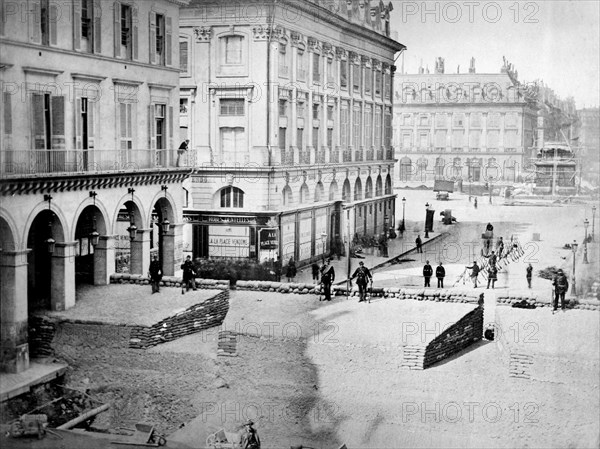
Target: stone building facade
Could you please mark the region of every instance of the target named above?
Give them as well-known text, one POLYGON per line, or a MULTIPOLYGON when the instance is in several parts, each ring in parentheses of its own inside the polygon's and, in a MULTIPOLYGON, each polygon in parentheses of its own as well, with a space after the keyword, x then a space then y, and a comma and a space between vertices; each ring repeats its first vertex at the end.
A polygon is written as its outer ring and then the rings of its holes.
POLYGON ((578 120, 576 134, 578 138, 578 145, 581 150, 582 170, 582 177, 587 180, 598 185, 600 174, 600 108, 584 108, 577 111, 578 120))
POLYGON ((159 253, 165 274, 173 274, 182 256, 182 182, 191 170, 176 167, 176 132, 179 122, 179 58, 177 33, 180 7, 188 0, 123 1, 73 0, 58 2, 46 0, 25 0, 18 2, 2 2, 0 28, 2 101, 0 108, 0 216, 1 320, 2 370, 16 372, 28 367, 28 314, 37 309, 63 310, 75 305, 77 284, 84 283, 106 285, 118 265, 132 273, 147 274, 151 251, 159 253))
POLYGON ((395 201, 392 183, 394 156, 392 145, 392 86, 394 71, 394 55, 405 47, 390 38, 389 21, 390 6, 381 2, 357 0, 345 1, 270 0, 254 2, 248 7, 234 1, 193 1, 183 10, 179 38, 181 54, 181 138, 190 137, 190 161, 196 168, 186 187, 189 192, 189 204, 183 215, 186 222, 185 238, 194 257, 228 257, 307 262, 324 254, 338 251, 346 235, 378 234, 393 224, 395 201))
POLYGON ((476 183, 525 181, 534 174, 530 160, 536 155, 534 150, 537 124, 537 110, 535 94, 519 83, 511 66, 505 63, 499 74, 476 74, 474 58, 468 73, 445 73, 443 58, 438 58, 434 73, 396 75, 394 117, 394 145, 398 162, 395 175, 396 183, 416 182, 432 184, 435 179, 472 181, 476 183))

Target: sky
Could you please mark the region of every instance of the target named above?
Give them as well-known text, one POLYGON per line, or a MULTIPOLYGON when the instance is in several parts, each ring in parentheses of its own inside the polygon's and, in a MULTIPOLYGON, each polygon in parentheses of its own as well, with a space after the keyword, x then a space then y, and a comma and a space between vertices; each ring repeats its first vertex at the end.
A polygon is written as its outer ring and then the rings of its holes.
POLYGON ((475 58, 476 72, 481 73, 499 73, 505 56, 517 71, 521 82, 542 80, 561 98, 574 97, 578 109, 585 107, 599 107, 600 100, 600 0, 484 1, 469 0, 461 1, 414 1, 392 0, 391 25, 392 33, 397 32, 397 40, 408 47, 395 63, 400 74, 404 60, 404 73, 417 73, 421 63, 433 72, 436 58, 440 56, 445 59, 445 73, 456 73, 459 65, 461 73, 467 73, 471 57, 475 58))

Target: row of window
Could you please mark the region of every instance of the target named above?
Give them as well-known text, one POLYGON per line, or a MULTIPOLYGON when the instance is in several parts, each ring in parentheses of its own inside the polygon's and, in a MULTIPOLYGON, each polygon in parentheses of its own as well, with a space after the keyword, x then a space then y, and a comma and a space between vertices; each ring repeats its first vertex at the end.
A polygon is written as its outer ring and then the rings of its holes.
POLYGON ((462 130, 453 130, 450 134, 445 130, 436 130, 433 136, 433 143, 431 140, 431 133, 423 131, 413 137, 413 132, 403 132, 401 136, 401 148, 408 148, 416 147, 425 148, 432 146, 436 148, 457 147, 461 147, 468 146, 474 148, 486 147, 491 148, 497 148, 501 146, 513 148, 522 146, 522 140, 516 130, 505 131, 502 135, 503 145, 500 145, 500 132, 496 130, 488 131, 485 135, 482 131, 476 130, 471 130, 468 135, 462 130), (447 142, 450 136, 451 142, 447 142))
MULTIPOLYGON (((501 113, 487 113, 487 119, 485 119, 483 113, 472 113, 468 114, 462 113, 454 113, 450 114, 444 113, 435 113, 435 127, 440 128, 447 128, 450 118, 453 128, 465 127, 468 123, 471 128, 484 128, 484 121, 487 128, 500 128, 501 118, 501 113)), ((418 126, 431 126, 432 115, 426 114, 421 114, 403 113, 399 115, 399 122, 401 126, 412 126, 416 124, 418 126)), ((504 116, 504 128, 516 128, 518 125, 518 113, 506 113, 504 116)))
MULTIPOLYGON (((66 149, 65 111, 67 100, 65 96, 55 95, 45 92, 31 92, 30 97, 31 116, 34 118, 31 122, 32 149, 66 149)), ((73 111, 75 138, 75 149, 91 149, 95 147, 94 143, 97 123, 96 116, 96 103, 88 98, 82 96, 75 99, 73 111)), ((136 138, 141 139, 136 133, 141 127, 140 111, 137 103, 126 102, 117 102, 117 137, 119 148, 123 150, 147 147, 146 143, 136 147, 136 138)), ((151 149, 167 149, 168 138, 173 136, 173 108, 163 104, 156 103, 148 106, 149 134, 149 141, 151 149)), ((13 96, 6 92, 3 95, 3 134, 12 135, 12 100, 13 96)))
MULTIPOLYGON (((64 4, 53 0, 33 0, 27 14, 30 24, 30 38, 31 42, 47 46, 58 46, 59 33, 66 33, 60 25, 67 22, 73 28, 68 30, 69 36, 73 35, 73 50, 101 55, 104 37, 102 23, 102 5, 107 12, 106 3, 101 0, 74 0, 64 8, 60 9, 64 4)), ((138 17, 138 10, 134 2, 128 3, 116 1, 111 6, 114 15, 112 19, 114 57, 127 60, 139 60, 138 42, 139 26, 142 21, 138 17)), ((161 12, 150 11, 148 16, 149 52, 148 61, 152 64, 167 66, 172 65, 172 18, 161 12)), ((6 7, 2 1, 2 28, 0 28, 0 35, 4 35, 6 7)))
MULTIPOLYGON (((515 180, 515 175, 517 167, 517 163, 513 160, 504 162, 504 167, 501 169, 495 158, 489 158, 484 166, 482 158, 467 158, 465 166, 462 163, 461 158, 457 157, 451 161, 451 164, 446 165, 444 158, 436 158, 434 168, 432 171, 436 179, 466 179, 474 182, 478 182, 482 180, 483 173, 485 180, 502 178, 506 180, 515 180), (463 167, 466 167, 466 173, 463 173, 463 167)), ((399 168, 400 180, 404 182, 412 180, 425 180, 429 171, 427 168, 428 162, 426 159, 422 158, 413 163, 410 158, 405 157, 400 160, 399 168)))
MULTIPOLYGON (((381 98, 383 93, 383 97, 386 101, 391 99, 392 81, 391 73, 385 73, 361 63, 362 56, 355 57, 355 63, 347 59, 337 59, 332 56, 324 56, 317 52, 307 52, 299 47, 295 53, 296 57, 294 62, 296 69, 294 81, 311 82, 315 84, 322 84, 326 83, 331 87, 337 86, 340 90, 366 96, 381 98)), ((280 43, 278 65, 280 78, 292 79, 290 67, 292 57, 286 45, 280 43)))

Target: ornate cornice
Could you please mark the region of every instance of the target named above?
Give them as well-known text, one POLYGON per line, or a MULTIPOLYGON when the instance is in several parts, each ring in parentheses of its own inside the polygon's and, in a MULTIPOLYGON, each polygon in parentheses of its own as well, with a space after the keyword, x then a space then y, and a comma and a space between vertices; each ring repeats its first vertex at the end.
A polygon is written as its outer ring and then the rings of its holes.
POLYGON ((316 52, 321 52, 321 43, 316 39, 312 37, 308 37, 307 42, 309 51, 316 52))
POLYGON ((349 53, 349 57, 352 64, 359 65, 360 65, 361 61, 361 57, 358 53, 351 51, 349 53))
POLYGON ((370 57, 365 56, 361 56, 361 60, 362 64, 363 65, 368 68, 371 68, 372 66, 372 61, 370 57))
POLYGON ((341 47, 335 47, 335 50, 336 58, 342 60, 346 60, 348 55, 348 54, 347 50, 341 47))
POLYGON ((79 173, 75 175, 64 174, 52 175, 18 176, 0 179, 0 195, 5 196, 19 194, 34 194, 48 192, 56 192, 86 190, 143 185, 164 184, 181 182, 191 174, 191 168, 179 168, 175 169, 149 170, 123 173, 79 173))
POLYGON ((304 43, 302 41, 302 36, 300 33, 293 31, 290 32, 291 41, 291 45, 295 47, 300 47, 300 46, 304 47, 304 43))
POLYGON ((196 38, 196 42, 209 42, 212 36, 213 32, 212 27, 208 26, 204 26, 200 27, 195 27, 193 31, 196 38))
POLYGON ((271 36, 275 34, 275 31, 270 26, 266 25, 257 25, 252 28, 253 36, 254 41, 265 41, 270 40, 271 36))
POLYGON ((373 68, 378 71, 381 71, 382 69, 382 62, 376 59, 373 59, 372 62, 373 68))
POLYGON ((382 63, 382 70, 384 74, 390 74, 390 64, 386 63, 382 63))

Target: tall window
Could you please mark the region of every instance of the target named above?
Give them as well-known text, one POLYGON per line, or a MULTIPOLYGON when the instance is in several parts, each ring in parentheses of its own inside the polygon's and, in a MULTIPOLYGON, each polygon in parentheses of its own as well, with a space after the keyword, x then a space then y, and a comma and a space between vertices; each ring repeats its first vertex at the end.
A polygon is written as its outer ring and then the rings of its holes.
POLYGON ((373 138, 372 121, 373 123, 372 106, 368 104, 365 108, 365 113, 364 118, 365 124, 364 128, 365 136, 365 145, 367 148, 371 148, 373 144, 373 138))
POLYGON ((247 152, 245 130, 243 127, 220 127, 221 149, 223 158, 228 161, 234 161, 237 154, 247 152))
MULTIPOLYGON (((115 20, 114 47, 115 57, 130 60, 138 58, 138 53, 137 10, 130 5, 125 4, 115 3, 115 10, 114 8, 115 20)), ((152 34, 156 31, 152 25, 149 32, 152 34)), ((154 52, 154 45, 152 45, 151 51, 154 52)), ((152 13, 151 20, 154 16, 152 13)))
POLYGON ((361 86, 361 76, 362 72, 361 67, 359 64, 352 64, 352 68, 353 76, 352 74, 353 82, 353 91, 356 92, 360 92, 361 86))
POLYGON ((320 142, 319 139, 320 128, 318 127, 313 127, 312 140, 312 145, 315 149, 316 151, 319 147, 320 142))
POLYGON ((302 128, 297 128, 296 144, 299 149, 303 149, 304 141, 303 143, 304 137, 304 129, 302 128))
POLYGON ((348 85, 348 61, 342 59, 340 62, 340 87, 343 89, 347 89, 348 85))
POLYGON ((386 148, 390 148, 392 144, 392 112, 390 108, 386 108, 384 120, 384 145, 386 148))
POLYGON ((306 58, 304 50, 300 49, 299 49, 297 53, 297 73, 296 75, 298 80, 302 81, 306 81, 306 58))
POLYGON ((121 150, 129 150, 133 148, 133 120, 135 103, 128 103, 122 102, 118 103, 119 125, 119 146, 121 150))
POLYGON ((242 64, 242 48, 243 36, 228 36, 223 38, 224 54, 224 63, 230 65, 238 65, 242 64))
MULTIPOLYGON (((101 37, 100 28, 100 13, 95 18, 94 11, 94 4, 92 0, 81 0, 80 20, 80 24, 77 23, 77 11, 74 11, 75 16, 74 25, 76 27, 80 26, 80 29, 75 29, 74 41, 75 49, 80 49, 86 52, 100 52, 100 42, 101 37), (97 39, 95 38, 94 34, 97 34, 97 39)), ((77 8, 77 2, 75 2, 75 8, 77 8)))
POLYGON ((287 104, 288 104, 287 100, 283 99, 279 99, 279 116, 283 117, 287 116, 287 104))
POLYGON ((381 147, 381 134, 382 120, 381 107, 377 106, 375 107, 374 124, 374 145, 377 149, 381 147))
POLYGON ((179 48, 180 70, 185 74, 187 74, 189 69, 189 41, 186 39, 179 42, 179 48))
POLYGON ((156 104, 154 108, 155 114, 154 112, 155 123, 156 149, 166 149, 166 105, 162 104, 156 104))
POLYGON ((353 140, 352 144, 354 148, 358 148, 362 145, 361 136, 361 111, 360 106, 353 109, 353 133, 352 131, 353 140))
POLYGON ((289 68, 287 52, 287 45, 280 44, 279 49, 279 76, 282 77, 287 78, 289 75, 289 68))
POLYGON ((313 73, 312 75, 313 79, 313 83, 320 83, 321 81, 321 58, 320 54, 319 54, 315 52, 312 57, 313 61, 313 73))
POLYGON ((225 116, 244 116, 244 111, 245 99, 220 99, 220 115, 225 116))
POLYGON ((297 124, 296 145, 298 148, 302 149, 304 145, 304 131, 305 123, 304 125, 305 113, 305 102, 303 101, 297 100, 296 108, 297 114, 297 124))
POLYGON ((375 95, 379 97, 381 96, 381 94, 382 74, 380 70, 376 70, 375 73, 375 95))
POLYGON ((223 208, 244 208, 244 193, 240 188, 230 186, 222 189, 221 191, 220 206, 223 208))
POLYGON ((344 150, 349 146, 348 136, 349 136, 348 129, 349 131, 349 113, 348 104, 345 100, 341 105, 340 118, 341 121, 340 126, 340 144, 344 150))
POLYGON ((391 75, 386 73, 384 76, 384 97, 387 101, 388 100, 390 99, 391 91, 391 75))
POLYGON ((327 82, 331 84, 336 82, 336 77, 335 62, 334 58, 328 58, 327 61, 327 82))
POLYGON ((372 69, 366 66, 365 71, 365 94, 370 95, 371 95, 372 89, 372 69))
POLYGON ((155 14, 155 21, 154 25, 155 33, 155 60, 157 64, 161 65, 165 65, 166 42, 165 31, 165 16, 161 14, 155 14))
POLYGON ((278 136, 278 140, 279 148, 282 149, 286 149, 286 140, 287 128, 280 127, 279 130, 278 136))

